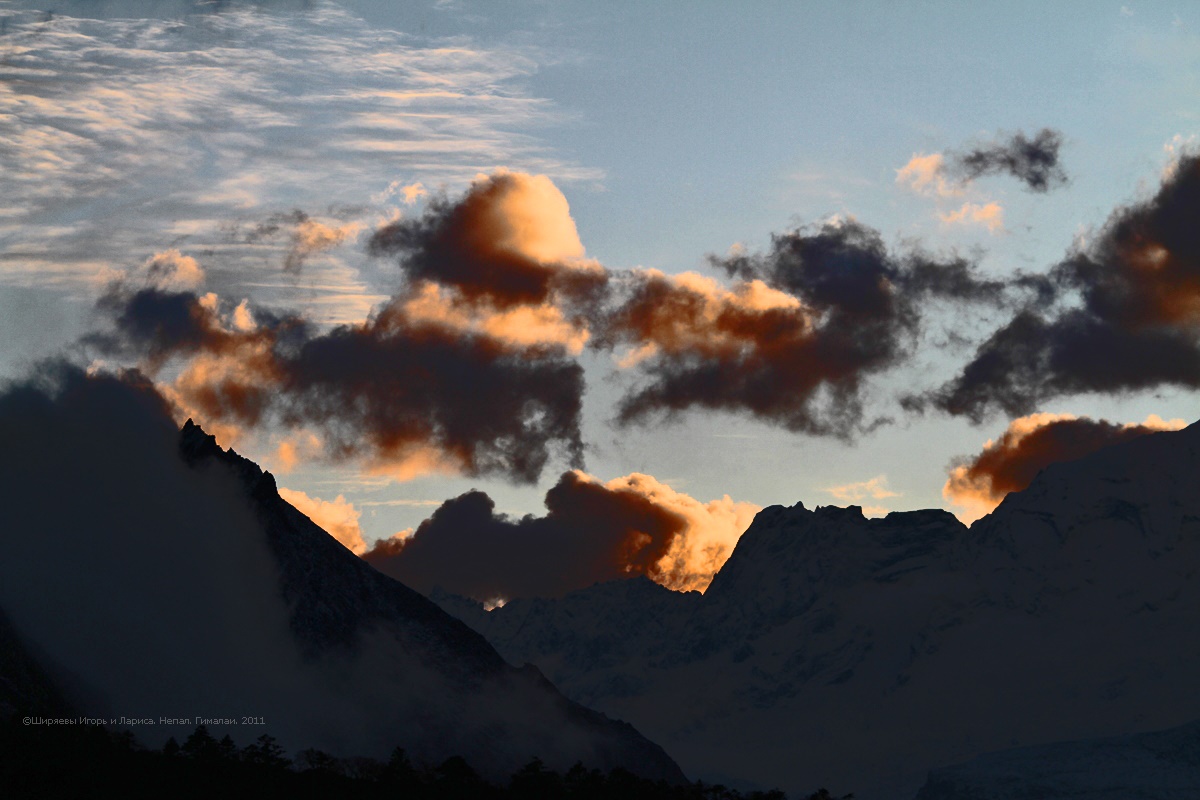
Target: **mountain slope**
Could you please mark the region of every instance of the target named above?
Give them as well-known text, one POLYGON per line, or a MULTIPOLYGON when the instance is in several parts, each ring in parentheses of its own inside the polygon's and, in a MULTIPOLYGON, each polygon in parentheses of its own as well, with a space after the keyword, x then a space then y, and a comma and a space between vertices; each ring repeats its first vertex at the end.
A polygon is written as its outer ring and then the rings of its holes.
POLYGON ((338 755, 386 756, 400 745, 416 760, 437 763, 454 754, 466 757, 483 775, 505 777, 537 755, 553 768, 566 769, 577 761, 599 768, 619 766, 649 777, 678 781, 684 776, 665 753, 630 727, 567 700, 534 668, 513 669, 483 638, 423 597, 375 571, 279 497, 272 477, 189 424, 180 434, 153 387, 132 377, 91 376, 62 365, 47 378, 0 391, 0 505, 6 512, 0 532, 0 605, 24 651, 36 655, 36 671, 22 661, 0 677, 26 676, 13 692, 15 708, 42 688, 36 676, 47 674, 81 715, 144 720, 131 728, 149 746, 186 734, 201 719, 229 720, 207 724, 217 737, 228 732, 242 745, 268 731, 291 751, 314 746, 338 755))
POLYGON ((857 509, 769 507, 760 513, 704 596, 690 599, 625 583, 596 586, 557 601, 515 601, 489 613, 464 614, 507 658, 537 663, 568 695, 633 722, 700 777, 778 784, 801 792, 823 784, 863 798, 911 798, 929 769, 1002 748, 1157 729, 1200 719, 1200 641, 1193 633, 1200 616, 1200 493, 1200 426, 1148 435, 1071 463, 1055 464, 969 530, 944 511, 897 513, 870 521, 857 509), (580 657, 594 650, 608 652, 608 659, 580 657), (622 624, 626 620, 661 620, 662 624, 622 624))
POLYGON ((985 755, 966 763, 933 771, 915 800, 1028 800, 1192 800, 1200 795, 1200 721, 1169 730, 1016 749, 985 755))
MULTIPOLYGON (((279 569, 281 593, 290 610, 290 628, 307 660, 326 661, 345 658, 378 659, 390 652, 405 672, 396 674, 395 690, 411 695, 410 685, 417 680, 433 682, 430 707, 421 708, 420 744, 410 744, 408 750, 420 754, 430 741, 442 741, 444 753, 464 754, 483 771, 505 775, 537 753, 545 762, 569 767, 576 760, 607 769, 618 766, 655 779, 683 780, 683 775, 664 752, 628 726, 566 699, 530 664, 519 670, 508 665, 484 638, 420 594, 374 570, 279 496, 272 476, 232 451, 224 451, 190 419, 182 431, 181 452, 193 469, 223 468, 238 474, 250 496, 279 569)), ((384 735, 387 703, 377 708, 369 726, 384 735)))

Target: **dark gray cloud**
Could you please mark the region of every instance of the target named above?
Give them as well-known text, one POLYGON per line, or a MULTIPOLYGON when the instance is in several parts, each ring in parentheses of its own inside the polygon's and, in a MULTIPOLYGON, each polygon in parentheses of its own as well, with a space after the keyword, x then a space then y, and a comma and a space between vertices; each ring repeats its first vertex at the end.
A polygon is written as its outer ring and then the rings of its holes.
POLYGON ((156 366, 175 355, 224 360, 197 361, 177 385, 183 398, 208 420, 250 426, 273 422, 320 429, 330 458, 359 457, 385 465, 423 458, 435 462, 440 459, 470 475, 497 475, 524 482, 535 482, 553 452, 561 451, 572 466, 582 464, 580 417, 583 389, 582 368, 555 346, 516 346, 488 336, 407 318, 399 306, 388 305, 367 322, 317 333, 298 317, 254 310, 252 329, 231 327, 213 306, 204 304, 194 293, 147 288, 129 291, 117 286, 100 303, 114 322, 112 329, 90 336, 87 343, 107 354, 138 354, 156 366))
POLYGON ((583 254, 563 197, 546 177, 501 172, 476 182, 460 198, 434 197, 419 217, 399 219, 374 231, 367 248, 374 256, 393 255, 410 282, 428 281, 456 289, 466 300, 486 302, 498 308, 544 303, 553 299, 592 306, 604 296, 608 275, 602 268, 573 268, 562 255, 577 247, 579 256, 583 254))
POLYGON ((742 281, 729 291, 652 272, 635 273, 625 281, 623 299, 608 313, 594 341, 597 348, 640 347, 645 356, 636 367, 642 382, 620 401, 619 420, 625 423, 642 422, 659 413, 673 414, 691 408, 744 412, 794 431, 847 438, 874 422, 864 422, 863 379, 901 363, 911 353, 927 302, 936 298, 993 302, 1003 298, 1004 284, 980 279, 970 263, 960 259, 936 260, 914 253, 899 255, 888 251, 877 231, 854 221, 776 234, 767 253, 711 259, 712 263, 742 281))
POLYGON ((1060 132, 1044 127, 1031 140, 1021 131, 1006 139, 973 148, 964 152, 950 152, 946 158, 946 168, 951 176, 966 181, 989 175, 1008 175, 1022 181, 1030 191, 1042 193, 1066 184, 1069 178, 1058 160, 1063 138, 1060 132))
MULTIPOLYGON (((959 375, 926 398, 945 411, 979 421, 996 409, 1013 416, 1030 412, 1051 397, 1090 392, 1117 394, 1169 385, 1192 388, 1200 387, 1200 225, 1200 157, 1185 157, 1152 198, 1116 210, 1093 242, 1055 265, 1046 276, 1030 281, 1039 297, 983 343, 959 375)), ((924 400, 917 398, 909 404, 920 408, 924 400)))
POLYGON ((492 499, 481 491, 472 491, 446 502, 406 540, 384 540, 363 556, 373 567, 425 593, 436 587, 484 601, 496 598, 553 597, 600 582, 642 575, 657 576, 657 564, 688 525, 686 519, 634 489, 612 489, 568 471, 545 496, 547 514, 541 518, 530 515, 517 519, 496 513, 492 499))

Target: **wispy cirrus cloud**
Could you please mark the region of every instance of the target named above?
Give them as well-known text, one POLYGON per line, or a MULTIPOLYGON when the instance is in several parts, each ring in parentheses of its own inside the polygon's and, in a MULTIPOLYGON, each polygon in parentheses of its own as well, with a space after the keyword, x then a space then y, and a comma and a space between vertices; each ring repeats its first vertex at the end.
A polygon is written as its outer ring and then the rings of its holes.
POLYGON ((234 7, 217 14, 186 14, 173 19, 89 19, 2 9, 6 30, 0 80, 0 167, 6 192, 0 204, 0 282, 39 286, 49 282, 94 285, 104 267, 123 267, 172 246, 191 256, 211 253, 210 283, 224 294, 250 272, 304 265, 308 294, 336 295, 328 312, 344 321, 354 297, 370 292, 350 268, 357 257, 347 225, 374 224, 388 202, 415 202, 427 186, 467 183, 476 173, 515 163, 564 180, 598 178, 600 173, 555 157, 536 136, 537 129, 559 118, 549 101, 528 95, 519 82, 538 68, 534 57, 516 47, 477 47, 467 40, 429 41, 394 31, 374 29, 333 3, 317 2, 273 7, 234 7), (294 207, 314 216, 310 228, 267 242, 230 241, 220 230, 232 223, 262 221, 294 207), (401 199, 387 194, 394 181, 401 199))

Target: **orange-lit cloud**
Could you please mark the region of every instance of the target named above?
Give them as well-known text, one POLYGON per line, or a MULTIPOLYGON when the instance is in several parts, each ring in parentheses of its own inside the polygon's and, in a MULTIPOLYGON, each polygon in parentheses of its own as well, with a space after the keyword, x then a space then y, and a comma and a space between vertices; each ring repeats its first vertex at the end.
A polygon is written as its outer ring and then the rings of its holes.
POLYGON ((994 509, 1008 493, 1026 488, 1041 470, 1053 463, 1081 458, 1104 447, 1156 431, 1181 429, 1186 423, 1180 419, 1166 421, 1153 414, 1141 423, 1119 424, 1066 414, 1037 413, 1013 420, 998 440, 987 440, 979 454, 952 466, 942 493, 946 500, 962 509, 956 514, 965 522, 971 522, 994 509))
POLYGON ((301 269, 306 259, 313 255, 336 247, 365 229, 365 224, 358 222, 351 222, 340 225, 330 225, 309 217, 297 223, 291 235, 290 244, 284 260, 284 270, 297 271, 301 269))
POLYGON ((463 303, 455 292, 431 283, 424 283, 411 294, 397 301, 401 313, 410 320, 440 323, 460 330, 485 333, 500 340, 520 346, 544 344, 560 346, 573 355, 579 355, 590 336, 584 319, 568 320, 562 309, 550 303, 534 305, 521 305, 498 309, 486 302, 463 303))
POLYGON ((880 500, 900 496, 899 493, 890 490, 887 485, 887 477, 883 474, 865 481, 852 483, 823 489, 839 501, 849 503, 859 503, 863 500, 868 499, 880 500))
MULTIPOLYGON (((303 319, 247 307, 229 309, 217 296, 114 286, 100 305, 113 318, 114 330, 88 338, 107 353, 142 355, 146 368, 157 371, 174 358, 181 371, 168 389, 178 406, 210 427, 224 425, 245 428, 274 424, 311 430, 321 437, 324 457, 335 461, 356 460, 372 472, 405 479, 432 472, 504 475, 514 480, 533 482, 552 455, 561 455, 571 466, 581 463, 580 413, 583 389, 582 369, 561 345, 547 345, 544 337, 529 345, 499 324, 514 320, 483 320, 498 333, 460 329, 441 321, 408 317, 401 297, 367 322, 318 333, 303 319)), ((520 310, 508 309, 517 321, 520 310)))
POLYGON ((312 497, 301 491, 279 487, 278 492, 281 497, 323 529, 354 553, 361 554, 367 550, 359 522, 362 513, 340 493, 333 501, 327 501, 317 497, 312 497))
POLYGON ((412 533, 379 542, 364 557, 380 570, 426 593, 436 586, 484 601, 521 596, 557 596, 598 582, 644 575, 678 590, 705 589, 759 508, 724 497, 705 504, 674 490, 650 476, 636 473, 604 483, 578 470, 564 474, 546 496, 547 515, 515 519, 495 512, 493 500, 477 490, 447 501, 412 533))
POLYGON ((273 470, 281 474, 287 474, 294 470, 300 464, 317 460, 322 456, 324 448, 320 438, 315 432, 301 429, 290 433, 282 438, 278 443, 275 451, 270 460, 273 470))
POLYGON ((501 170, 489 175, 479 175, 464 196, 454 200, 442 197, 431 200, 420 218, 400 218, 376 230, 370 241, 370 251, 377 255, 395 255, 401 268, 414 283, 431 282, 454 288, 468 301, 484 300, 496 308, 542 304, 557 298, 587 299, 603 289, 607 275, 601 266, 584 258, 585 252, 565 197, 547 176, 501 170))
POLYGON ((944 175, 944 155, 937 153, 927 155, 915 153, 908 163, 897 170, 896 182, 907 186, 915 192, 946 197, 962 195, 962 188, 947 181, 944 175))
POLYGON ((963 204, 957 211, 939 214, 939 219, 948 224, 954 224, 977 223, 985 225, 992 234, 1003 230, 1003 209, 997 202, 989 202, 983 205, 968 202, 963 204))
POLYGON ((627 369, 661 353, 667 356, 695 353, 708 357, 734 357, 757 344, 761 326, 778 326, 777 317, 784 317, 790 324, 794 335, 803 336, 811 330, 810 320, 797 298, 771 288, 758 279, 736 284, 729 290, 715 280, 692 272, 670 275, 651 269, 635 271, 632 276, 644 295, 640 304, 629 303, 610 320, 609 336, 626 338, 633 345, 616 361, 619 367, 627 369))
POLYGON ((420 182, 405 184, 400 180, 390 182, 386 189, 370 198, 373 203, 382 203, 398 194, 406 205, 412 205, 419 199, 427 195, 429 190, 420 182))
MULTIPOLYGON (((652 476, 640 473, 632 474, 606 482, 603 486, 612 491, 634 491, 662 508, 678 514, 687 524, 671 543, 666 553, 656 564, 656 569, 647 574, 659 583, 678 591, 705 590, 761 507, 751 503, 732 500, 729 495, 704 503, 659 481, 652 476)), ((592 476, 581 476, 596 481, 592 476)))
POLYGON ((143 268, 148 284, 164 289, 186 290, 199 288, 205 282, 205 273, 194 258, 183 254, 177 249, 170 249, 155 254, 144 263, 143 268))

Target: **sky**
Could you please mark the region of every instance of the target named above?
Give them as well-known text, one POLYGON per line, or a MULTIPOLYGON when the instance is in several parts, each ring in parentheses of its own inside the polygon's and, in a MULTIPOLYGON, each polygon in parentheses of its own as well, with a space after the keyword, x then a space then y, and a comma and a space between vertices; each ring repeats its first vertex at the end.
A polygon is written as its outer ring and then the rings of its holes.
POLYGON ((0 4, 0 376, 20 382, 59 356, 97 373, 136 367, 151 377, 176 409, 276 474, 286 497, 353 548, 411 582, 432 585, 488 535, 520 552, 557 553, 540 569, 572 576, 555 583, 509 564, 511 579, 463 585, 478 596, 562 591, 595 579, 645 573, 677 588, 702 588, 761 506, 859 504, 869 514, 943 506, 970 522, 1050 461, 1080 455, 1109 441, 1193 422, 1200 377, 1200 252, 1191 233, 1200 129, 1200 15, 1192 4, 710 3, 398 3, 367 0, 20 2, 0 4))

